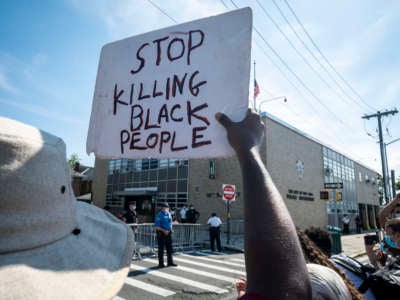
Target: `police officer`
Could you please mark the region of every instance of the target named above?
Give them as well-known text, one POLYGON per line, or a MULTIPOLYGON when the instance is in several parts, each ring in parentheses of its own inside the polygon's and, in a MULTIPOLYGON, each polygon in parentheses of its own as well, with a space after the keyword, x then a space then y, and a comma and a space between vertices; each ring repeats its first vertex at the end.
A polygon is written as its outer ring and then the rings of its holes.
POLYGON ((164 262, 164 245, 167 252, 167 262, 168 266, 178 266, 173 262, 172 253, 172 240, 171 236, 172 232, 172 219, 171 215, 169 211, 169 207, 168 203, 161 203, 161 209, 156 216, 155 220, 155 224, 154 224, 157 235, 158 249, 158 257, 159 263, 158 267, 161 268, 165 267, 164 262))
POLYGON ((212 251, 215 251, 215 242, 216 240, 218 252, 219 251, 220 253, 222 251, 220 237, 220 227, 222 223, 221 219, 218 217, 216 213, 212 213, 210 218, 208 219, 207 224, 209 224, 210 228, 210 247, 212 251))
POLYGON ((125 222, 128 224, 138 223, 137 222, 136 206, 136 202, 134 201, 130 201, 129 204, 128 209, 124 216, 125 222))

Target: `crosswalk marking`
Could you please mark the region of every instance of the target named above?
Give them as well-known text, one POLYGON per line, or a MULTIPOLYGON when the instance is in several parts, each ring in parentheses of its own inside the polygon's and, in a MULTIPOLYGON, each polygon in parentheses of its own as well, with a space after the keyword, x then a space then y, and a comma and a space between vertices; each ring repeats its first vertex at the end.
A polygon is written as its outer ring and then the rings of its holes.
POLYGON ((178 256, 190 257, 192 258, 194 257, 199 260, 208 261, 208 262, 217 263, 234 266, 241 267, 245 267, 245 265, 244 264, 240 264, 231 262, 214 259, 205 257, 202 257, 185 254, 184 255, 183 253, 178 256))
POLYGON ((229 272, 234 274, 245 275, 247 274, 245 272, 232 269, 228 268, 211 265, 203 263, 197 262, 191 260, 185 259, 178 257, 174 257, 174 260, 183 262, 189 264, 195 265, 203 267, 220 271, 229 272))
POLYGON ((235 261, 245 263, 245 260, 243 259, 235 258, 231 258, 228 260, 233 261, 235 261))
POLYGON ((228 255, 222 252, 218 252, 209 250, 202 250, 200 251, 193 251, 185 252, 191 254, 196 254, 204 256, 211 256, 209 255, 218 256, 228 255))
POLYGON ((131 286, 136 287, 143 290, 165 297, 167 297, 176 294, 175 292, 166 289, 150 284, 144 282, 128 277, 127 277, 125 281, 125 283, 131 286))
MULTIPOLYGON (((239 279, 237 278, 231 277, 223 275, 221 275, 209 272, 203 271, 196 269, 186 267, 182 266, 179 265, 179 266, 173 268, 179 270, 195 274, 205 276, 209 278, 212 278, 232 283, 237 281, 239 279)), ((158 264, 158 261, 155 259, 144 259, 144 261, 149 262, 156 264, 158 264)))
POLYGON ((158 271, 152 270, 151 269, 140 266, 139 265, 131 264, 131 269, 146 273, 166 279, 188 285, 205 290, 219 294, 228 293, 228 290, 219 288, 219 287, 199 282, 182 277, 173 275, 158 271))

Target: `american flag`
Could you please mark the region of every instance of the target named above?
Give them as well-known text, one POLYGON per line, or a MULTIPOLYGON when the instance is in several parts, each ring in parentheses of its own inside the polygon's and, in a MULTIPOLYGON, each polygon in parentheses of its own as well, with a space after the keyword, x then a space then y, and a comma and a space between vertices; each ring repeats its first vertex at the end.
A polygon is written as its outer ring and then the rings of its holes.
POLYGON ((254 80, 254 99, 256 99, 256 98, 259 94, 260 93, 260 89, 258 84, 256 80, 254 80))

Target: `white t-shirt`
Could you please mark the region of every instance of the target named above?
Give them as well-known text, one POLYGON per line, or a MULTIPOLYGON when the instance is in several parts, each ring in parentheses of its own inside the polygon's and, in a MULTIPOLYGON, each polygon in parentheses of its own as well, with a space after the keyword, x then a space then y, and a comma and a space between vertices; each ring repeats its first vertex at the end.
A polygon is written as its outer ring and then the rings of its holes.
POLYGON ((210 217, 207 222, 207 224, 208 224, 212 227, 219 227, 222 223, 221 219, 219 217, 215 216, 214 217, 210 217))
POLYGON ((311 283, 312 293, 312 300, 351 300, 351 295, 341 276, 333 270, 327 267, 321 265, 313 264, 307 264, 307 267, 311 283))

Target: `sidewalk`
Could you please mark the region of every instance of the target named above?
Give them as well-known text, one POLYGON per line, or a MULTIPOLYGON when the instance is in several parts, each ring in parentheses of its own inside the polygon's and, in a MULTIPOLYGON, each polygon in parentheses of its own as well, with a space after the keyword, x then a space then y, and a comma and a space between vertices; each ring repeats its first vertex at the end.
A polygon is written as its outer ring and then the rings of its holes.
MULTIPOLYGON (((363 237, 366 233, 360 234, 353 234, 341 236, 342 247, 342 251, 347 255, 351 257, 357 257, 365 254, 364 242, 363 237)), ((230 242, 228 245, 227 241, 227 237, 223 232, 221 235, 221 242, 224 249, 235 251, 244 252, 244 246, 243 235, 231 235, 230 242)))

